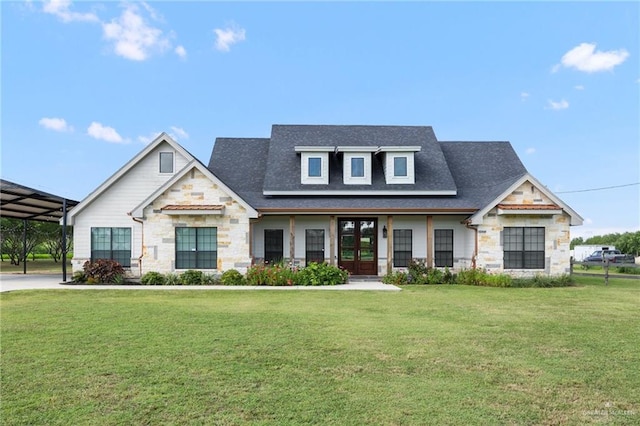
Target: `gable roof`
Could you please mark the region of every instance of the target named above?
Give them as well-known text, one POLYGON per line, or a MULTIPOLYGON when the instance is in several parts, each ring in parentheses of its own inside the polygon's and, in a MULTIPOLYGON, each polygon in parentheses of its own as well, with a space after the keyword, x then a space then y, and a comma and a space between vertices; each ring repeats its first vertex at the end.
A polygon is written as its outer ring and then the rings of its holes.
POLYGON ((514 182, 494 199, 470 217, 468 221, 472 225, 482 224, 486 214, 495 207, 500 205, 503 200, 514 191, 527 181, 532 184, 553 202, 553 205, 537 205, 538 208, 545 208, 550 211, 560 209, 570 216, 570 225, 575 226, 582 225, 583 221, 582 217, 532 176, 527 173, 519 179, 514 182))
MULTIPOLYGON (((473 213, 490 203, 516 181, 528 173, 509 142, 437 142, 431 127, 399 126, 279 126, 272 133, 281 134, 286 133, 291 152, 295 156, 295 145, 310 145, 305 135, 311 135, 318 146, 337 145, 335 135, 357 134, 357 138, 350 142, 354 145, 362 145, 368 138, 377 145, 399 145, 398 141, 391 141, 386 137, 391 133, 407 135, 403 142, 409 146, 416 146, 415 135, 428 139, 431 149, 440 153, 439 166, 445 166, 452 186, 456 191, 456 196, 438 195, 388 195, 370 194, 341 196, 334 192, 329 195, 325 192, 310 193, 304 196, 264 195, 263 188, 268 188, 267 179, 292 181, 291 188, 300 184, 300 157, 288 157, 288 167, 293 168, 295 163, 296 171, 285 170, 284 162, 274 160, 276 165, 268 162, 277 157, 285 147, 281 144, 273 148, 273 139, 219 138, 215 142, 208 168, 252 206, 262 213, 301 212, 396 212, 473 213), (370 128, 384 127, 381 132, 370 128)), ((423 172, 424 162, 416 166, 416 177, 423 172)), ((344 140, 339 145, 347 145, 344 140)), ((337 166, 341 174, 342 166, 337 166)), ((277 185, 289 185, 284 182, 277 185)))
MULTIPOLYGON (((196 160, 193 160, 179 171, 170 179, 152 193, 132 210, 129 214, 134 217, 139 218, 143 218, 143 210, 163 193, 168 190, 188 173, 195 168, 201 172, 219 187, 223 191, 233 198, 242 206, 246 209, 250 218, 256 218, 259 216, 257 211, 251 207, 251 206, 200 162, 196 160)), ((204 206, 194 206, 203 208, 204 206)))
POLYGON ((168 143, 174 149, 186 158, 190 160, 198 160, 175 141, 166 133, 162 132, 157 137, 103 183, 80 202, 68 215, 72 224, 74 216, 82 211, 95 200, 111 186, 122 177, 138 163, 150 153, 159 145, 163 143, 168 143))

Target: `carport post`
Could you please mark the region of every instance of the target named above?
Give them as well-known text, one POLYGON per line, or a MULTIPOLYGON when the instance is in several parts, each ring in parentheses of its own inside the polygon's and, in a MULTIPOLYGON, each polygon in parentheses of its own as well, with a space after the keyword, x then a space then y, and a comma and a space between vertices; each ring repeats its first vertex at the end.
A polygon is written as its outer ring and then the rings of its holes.
POLYGON ((62 207, 63 222, 62 233, 62 262, 63 282, 67 282, 67 271, 66 267, 67 255, 67 232, 66 234, 67 226, 67 201, 64 197, 62 207))
POLYGON ((27 274, 27 252, 26 248, 27 244, 27 221, 25 218, 23 221, 23 250, 22 254, 23 266, 23 274, 27 274))

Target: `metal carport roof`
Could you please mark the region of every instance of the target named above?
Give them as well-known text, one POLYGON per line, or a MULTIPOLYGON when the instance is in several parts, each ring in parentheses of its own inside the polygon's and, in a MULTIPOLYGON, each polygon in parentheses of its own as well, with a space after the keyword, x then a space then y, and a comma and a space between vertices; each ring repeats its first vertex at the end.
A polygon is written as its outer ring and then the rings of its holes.
POLYGON ((14 183, 0 178, 0 216, 10 218, 59 223, 62 217, 66 205, 66 211, 80 203, 79 202, 14 183))
MULTIPOLYGON (((62 219, 63 225, 63 241, 66 241, 66 214, 70 208, 76 206, 79 202, 14 183, 0 178, 0 217, 12 218, 27 221, 54 222, 59 224, 62 219)), ((66 281, 66 262, 62 262, 63 281, 66 281)), ((24 272, 26 275, 26 262, 24 262, 24 272)), ((63 254, 63 258, 66 258, 66 250, 63 254)))

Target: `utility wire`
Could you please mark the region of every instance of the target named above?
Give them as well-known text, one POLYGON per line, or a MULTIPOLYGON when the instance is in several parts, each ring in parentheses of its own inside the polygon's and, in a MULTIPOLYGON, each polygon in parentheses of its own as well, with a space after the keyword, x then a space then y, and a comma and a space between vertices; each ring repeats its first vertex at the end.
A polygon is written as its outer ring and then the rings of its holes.
POLYGON ((555 192, 556 194, 571 193, 588 192, 604 190, 613 189, 632 186, 640 185, 640 182, 635 182, 637 183, 632 183, 628 184, 612 186, 607 187, 595 188, 578 190, 566 191, 561 191, 555 192))

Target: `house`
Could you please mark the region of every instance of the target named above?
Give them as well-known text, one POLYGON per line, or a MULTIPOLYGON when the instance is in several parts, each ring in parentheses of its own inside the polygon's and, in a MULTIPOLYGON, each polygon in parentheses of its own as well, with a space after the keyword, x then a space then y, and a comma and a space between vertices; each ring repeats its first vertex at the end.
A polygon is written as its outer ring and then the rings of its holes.
POLYGON ((457 270, 476 267, 517 276, 564 274, 570 270, 570 226, 581 225, 583 218, 527 172, 509 142, 439 142, 429 126, 273 125, 270 138, 217 138, 207 167, 168 136, 164 132, 73 209, 68 220, 74 227, 74 270, 81 269, 86 260, 112 257, 138 276, 148 271, 173 272, 194 269, 219 273, 232 268, 243 272, 253 263, 282 261, 297 265, 323 261, 343 267, 354 275, 381 276, 393 269, 405 269, 412 259, 423 259, 427 265, 457 270))

